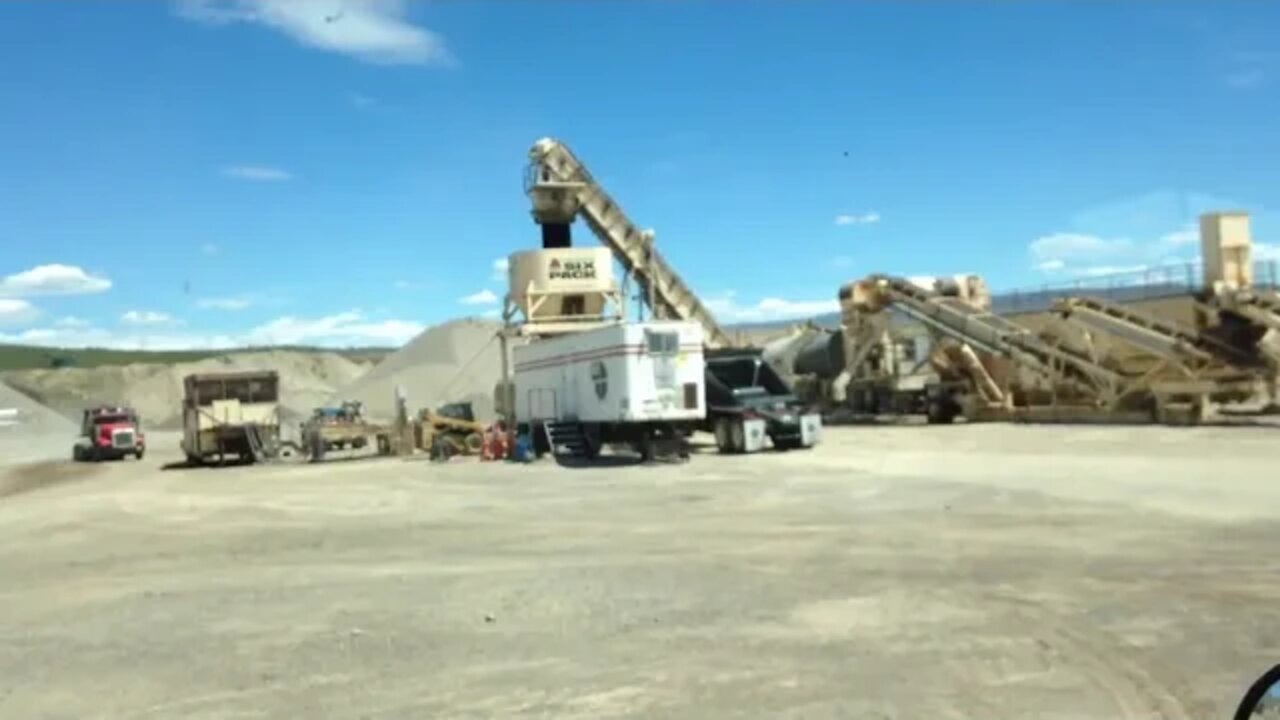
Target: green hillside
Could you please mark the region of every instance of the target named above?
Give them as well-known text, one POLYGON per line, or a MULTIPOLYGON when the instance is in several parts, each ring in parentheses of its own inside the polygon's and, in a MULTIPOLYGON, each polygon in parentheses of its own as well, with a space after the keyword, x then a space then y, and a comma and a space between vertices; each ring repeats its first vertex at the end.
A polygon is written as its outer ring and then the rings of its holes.
POLYGON ((211 350, 180 350, 166 351, 122 350, 99 348, 55 348, 36 346, 0 344, 0 372, 6 371, 58 367, 91 367, 121 365, 137 363, 161 363, 165 364, 196 361, 230 353, 261 352, 281 350, 303 352, 333 352, 353 360, 377 362, 395 349, 372 347, 337 349, 302 346, 284 346, 211 350))

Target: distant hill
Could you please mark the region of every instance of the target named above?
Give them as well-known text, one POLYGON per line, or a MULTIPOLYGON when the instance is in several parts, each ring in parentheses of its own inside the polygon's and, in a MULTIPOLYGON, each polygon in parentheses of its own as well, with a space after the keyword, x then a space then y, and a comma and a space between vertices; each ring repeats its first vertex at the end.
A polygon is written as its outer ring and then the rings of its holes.
MULTIPOLYGON (((55 348, 36 346, 0 344, 0 371, 57 367, 63 365, 79 367, 115 366, 136 363, 167 363, 191 362, 232 352, 261 352, 271 350, 289 350, 303 352, 333 352, 355 361, 378 362, 398 348, 368 347, 337 349, 302 346, 262 347, 169 351, 123 350, 96 348, 55 348)), ((1084 286, 1023 292, 1002 293, 993 296, 993 310, 1000 314, 1037 313, 1048 311, 1055 300, 1070 296, 1094 296, 1118 302, 1129 302, 1141 299, 1155 299, 1189 294, 1188 285, 1181 283, 1098 287, 1084 286)), ((810 318, 801 318, 764 322, 733 323, 726 328, 731 332, 760 337, 783 331, 789 327, 809 321, 821 327, 836 329, 839 325, 839 313, 828 313, 810 318)), ((901 313, 893 313, 892 323, 912 322, 901 313)))
POLYGON ((249 353, 282 350, 302 352, 332 352, 354 361, 376 363, 392 352, 394 348, 369 347, 338 349, 307 346, 285 346, 192 350, 149 351, 145 350, 126 350, 99 348, 56 348, 39 346, 0 344, 0 372, 65 366, 86 368, 147 363, 167 364, 197 361, 230 353, 249 353))

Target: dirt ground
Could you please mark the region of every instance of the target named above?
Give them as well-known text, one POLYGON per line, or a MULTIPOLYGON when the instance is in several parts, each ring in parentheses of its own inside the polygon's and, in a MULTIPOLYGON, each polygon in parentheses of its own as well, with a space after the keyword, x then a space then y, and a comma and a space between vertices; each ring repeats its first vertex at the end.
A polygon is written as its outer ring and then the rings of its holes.
POLYGON ((609 718, 613 717, 908 718, 1227 718, 1247 684, 1280 656, 1280 583, 1276 582, 1280 499, 1276 429, 1083 428, 986 426, 832 429, 817 451, 747 457, 697 456, 684 466, 572 468, 390 460, 247 468, 160 470, 176 440, 154 435, 148 459, 69 469, 55 462, 0 468, 8 492, 0 505, 0 718, 609 718))

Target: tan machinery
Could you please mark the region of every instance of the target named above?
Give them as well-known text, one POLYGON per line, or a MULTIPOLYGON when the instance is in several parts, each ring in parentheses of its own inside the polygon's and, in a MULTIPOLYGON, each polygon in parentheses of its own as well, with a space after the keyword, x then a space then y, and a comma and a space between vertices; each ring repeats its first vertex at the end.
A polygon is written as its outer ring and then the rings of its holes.
POLYGON ((988 310, 984 286, 975 278, 967 278, 951 287, 940 285, 930 290, 905 279, 876 275, 845 286, 840 293, 846 317, 873 314, 892 307, 930 328, 939 338, 932 363, 943 378, 963 379, 959 384, 942 383, 928 399, 930 420, 945 422, 960 413, 971 419, 1030 419, 1048 421, 1160 420, 1169 422, 1196 421, 1203 415, 1206 399, 1218 392, 1239 393, 1240 388, 1226 384, 1230 378, 1180 375, 1167 372, 1167 368, 1134 370, 1099 356, 1090 344, 1068 344, 1065 333, 1037 334, 988 310))
POLYGON ((212 460, 220 464, 231 455, 243 462, 259 462, 276 456, 280 449, 279 378, 275 371, 193 374, 184 378, 183 425, 182 449, 189 463, 204 463, 212 460))
POLYGON ((470 403, 452 403, 433 410, 427 409, 420 411, 414 426, 414 441, 417 448, 430 452, 432 458, 443 460, 459 455, 477 455, 482 452, 486 427, 483 423, 476 421, 470 403))
POLYGON ((392 453, 392 430, 387 426, 369 422, 365 416, 362 403, 347 400, 334 408, 316 408, 312 416, 300 428, 301 447, 313 462, 321 462, 330 450, 361 449, 367 446, 370 439, 374 439, 379 456, 392 453))
POLYGON ((1057 301, 1053 310, 1067 320, 1101 331, 1141 351, 1148 363, 1136 366, 1132 359, 1124 364, 1126 371, 1157 379, 1156 387, 1165 390, 1181 382, 1186 394, 1198 396, 1197 404, 1246 400, 1256 397, 1259 386, 1267 385, 1274 401, 1276 371, 1280 361, 1280 347, 1275 343, 1280 329, 1280 297, 1273 291, 1260 291, 1253 286, 1248 216, 1243 213, 1210 213, 1201 217, 1204 288, 1198 300, 1197 326, 1193 328, 1155 317, 1136 309, 1093 297, 1073 297, 1057 301))

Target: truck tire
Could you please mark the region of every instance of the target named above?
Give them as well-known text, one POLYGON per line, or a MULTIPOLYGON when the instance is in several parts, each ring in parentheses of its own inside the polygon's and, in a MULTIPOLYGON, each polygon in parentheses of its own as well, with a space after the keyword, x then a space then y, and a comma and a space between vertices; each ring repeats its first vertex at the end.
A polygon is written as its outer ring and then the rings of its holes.
POLYGON ((717 447, 720 453, 728 454, 733 452, 733 447, 730 426, 730 422, 728 418, 720 418, 715 421, 714 431, 717 447))
POLYGON ((603 445, 601 427, 597 424, 590 423, 582 425, 582 430, 584 457, 589 460, 594 460, 598 458, 601 452, 603 445))
POLYGON ((139 448, 134 454, 136 460, 140 461, 143 459, 145 452, 145 448, 139 448))
POLYGON ((943 401, 938 399, 934 399, 929 401, 926 412, 926 416, 928 424, 951 424, 955 418, 955 413, 949 403, 943 401))
POLYGON ((318 463, 323 461, 325 454, 327 444, 322 437, 317 433, 311 437, 310 448, 310 461, 318 463))
POLYGON ((655 447, 655 441, 651 431, 645 431, 637 443, 637 450, 643 463, 649 463, 654 461, 656 456, 655 447))
POLYGON ((741 419, 735 419, 730 426, 731 445, 733 453, 742 453, 746 452, 745 430, 741 419))

